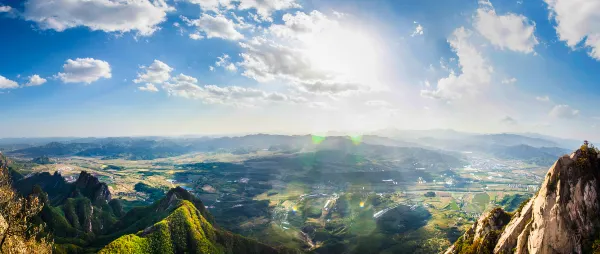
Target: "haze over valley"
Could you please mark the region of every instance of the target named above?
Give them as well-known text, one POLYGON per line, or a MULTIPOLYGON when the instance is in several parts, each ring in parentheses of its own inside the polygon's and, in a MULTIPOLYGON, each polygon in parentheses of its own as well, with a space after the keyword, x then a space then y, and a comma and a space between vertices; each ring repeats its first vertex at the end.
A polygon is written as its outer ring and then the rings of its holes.
POLYGON ((600 149, 594 145, 600 144, 600 0, 85 0, 0 0, 0 253, 23 254, 186 254, 380 254, 404 253, 411 254, 514 254, 600 253, 600 149))
MULTIPOLYGON (((41 183, 43 191, 54 192, 56 177, 64 178, 65 184, 79 181, 83 171, 106 184, 112 200, 119 200, 125 212, 160 201, 170 189, 179 186, 200 200, 221 228, 271 245, 319 253, 362 253, 367 249, 376 252, 414 252, 433 253, 445 250, 483 213, 498 205, 512 211, 537 191, 546 171, 558 157, 571 152, 569 145, 579 141, 544 138, 523 134, 471 134, 448 130, 404 131, 394 130, 395 136, 385 136, 389 129, 377 135, 351 136, 321 136, 311 135, 293 136, 260 134, 232 137, 151 137, 0 139, 2 153, 11 158, 13 167, 20 175, 16 188, 26 193, 33 186, 41 183)), ((92 251, 102 237, 92 237, 75 245, 92 251)), ((73 243, 66 234, 65 238, 55 238, 55 244, 73 243)))

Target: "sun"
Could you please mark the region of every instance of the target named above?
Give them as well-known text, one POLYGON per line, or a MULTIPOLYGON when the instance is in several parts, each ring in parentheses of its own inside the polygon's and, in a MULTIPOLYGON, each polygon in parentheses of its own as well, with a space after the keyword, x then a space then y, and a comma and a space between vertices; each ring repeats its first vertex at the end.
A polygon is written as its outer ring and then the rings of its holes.
POLYGON ((305 48, 305 53, 310 63, 315 70, 326 73, 341 82, 346 82, 366 85, 372 87, 380 85, 378 81, 382 68, 383 60, 383 46, 374 33, 362 29, 358 26, 354 27, 347 25, 336 24, 327 27, 312 37, 304 40, 305 48))

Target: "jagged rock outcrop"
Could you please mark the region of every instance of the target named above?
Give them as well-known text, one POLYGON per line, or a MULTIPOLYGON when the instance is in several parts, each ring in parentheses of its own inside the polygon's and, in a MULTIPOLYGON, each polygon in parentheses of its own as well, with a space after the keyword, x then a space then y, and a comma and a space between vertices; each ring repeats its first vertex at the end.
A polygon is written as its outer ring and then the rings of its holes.
MULTIPOLYGON (((493 253, 522 253, 535 254, 558 253, 590 253, 594 251, 593 241, 600 238, 600 156, 597 150, 586 145, 569 156, 566 155, 558 159, 556 163, 550 168, 537 194, 523 206, 521 210, 515 212, 511 220, 502 231, 494 244, 493 253)), ((464 252, 459 248, 466 238, 463 237, 449 249, 447 253, 487 253, 478 251, 464 252)), ((480 222, 478 221, 472 229, 476 228, 480 222)), ((473 231, 474 239, 478 238, 473 231)), ((470 236, 468 231, 465 235, 470 236)))
POLYGON ((510 253, 517 243, 520 236, 521 238, 521 232, 523 232, 528 225, 530 226, 532 210, 531 208, 533 199, 530 199, 521 209, 515 212, 514 217, 505 228, 503 232, 500 236, 494 250, 495 253, 510 253))
POLYGON ((91 199, 92 202, 95 203, 99 201, 104 202, 108 202, 113 198, 106 183, 100 182, 97 178, 90 174, 85 171, 81 171, 80 175, 75 183, 75 190, 72 196, 77 196, 77 192, 79 192, 83 195, 91 199))
POLYGON ((8 167, 8 161, 6 157, 1 153, 3 152, 0 152, 0 169, 7 169, 8 167))
MULTIPOLYGON (((600 196, 600 160, 597 153, 590 149, 580 149, 574 154, 560 158, 549 171, 537 195, 532 199, 530 208, 531 212, 529 226, 525 226, 522 231, 514 230, 506 230, 503 235, 520 235, 515 247, 517 253, 587 253, 591 251, 592 244, 600 231, 600 196)), ((508 249, 507 246, 497 246, 497 250, 508 249)), ((519 217, 527 218, 528 211, 519 217)))
POLYGON ((511 219, 511 215, 507 213, 501 208, 496 208, 486 214, 482 215, 466 233, 457 240, 457 242, 446 251, 445 254, 466 253, 490 253, 493 249, 503 227, 508 224, 511 219))

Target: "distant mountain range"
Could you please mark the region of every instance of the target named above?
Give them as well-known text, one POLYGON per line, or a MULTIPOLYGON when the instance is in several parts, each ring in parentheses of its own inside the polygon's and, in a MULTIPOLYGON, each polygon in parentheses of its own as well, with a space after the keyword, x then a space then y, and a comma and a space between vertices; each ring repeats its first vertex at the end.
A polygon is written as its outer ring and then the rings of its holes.
POLYGON ((495 146, 490 148, 489 153, 499 158, 504 159, 509 159, 520 160, 524 161, 541 166, 550 166, 555 162, 556 158, 566 154, 570 154, 571 150, 554 147, 534 147, 526 145, 520 144, 522 145, 508 146, 495 146))
MULTIPOLYGON (((100 157, 108 159, 119 158, 134 160, 148 160, 158 158, 176 156, 193 152, 210 152, 225 151, 237 153, 246 153, 261 150, 282 150, 299 151, 303 149, 324 149, 326 144, 331 144, 336 140, 342 140, 352 145, 348 137, 330 137, 324 138, 325 144, 319 145, 324 140, 316 140, 311 135, 297 136, 292 136, 259 134, 239 137, 226 137, 209 139, 205 138, 183 139, 176 139, 158 138, 154 139, 144 138, 100 138, 78 139, 65 142, 51 142, 46 144, 8 151, 7 154, 13 156, 33 158, 45 156, 56 157, 71 156, 100 157)), ((366 144, 405 147, 419 147, 418 144, 376 136, 363 136, 359 142, 366 144)))
MULTIPOLYGON (((377 135, 365 135, 352 138, 347 136, 334 136, 324 137, 308 135, 277 135, 259 134, 236 137, 202 138, 128 137, 100 138, 80 138, 47 143, 39 145, 34 142, 47 140, 25 139, 34 143, 25 147, 19 146, 5 152, 10 155, 17 157, 35 158, 44 156, 57 157, 71 156, 98 157, 106 159, 112 159, 119 158, 133 160, 147 160, 181 155, 194 152, 228 152, 236 154, 243 154, 263 150, 290 152, 325 149, 337 149, 344 145, 354 146, 375 145, 389 147, 410 147, 458 152, 469 151, 480 152, 506 159, 531 160, 537 164, 545 166, 555 158, 576 148, 581 142, 553 138, 540 135, 500 134, 472 134, 446 130, 410 131, 386 130, 377 135)), ((13 141, 22 141, 24 140, 9 139, 13 141)), ((4 147, 11 145, 6 143, 4 147)))
POLYGON ((370 134, 398 139, 408 141, 426 138, 446 140, 475 140, 479 139, 488 140, 493 140, 497 142, 504 143, 504 145, 513 145, 524 144, 534 146, 559 147, 573 149, 577 148, 581 144, 583 140, 577 140, 561 138, 552 136, 529 132, 525 133, 506 133, 484 134, 461 132, 450 129, 411 130, 401 130, 390 128, 392 129, 384 129, 370 133, 370 134))

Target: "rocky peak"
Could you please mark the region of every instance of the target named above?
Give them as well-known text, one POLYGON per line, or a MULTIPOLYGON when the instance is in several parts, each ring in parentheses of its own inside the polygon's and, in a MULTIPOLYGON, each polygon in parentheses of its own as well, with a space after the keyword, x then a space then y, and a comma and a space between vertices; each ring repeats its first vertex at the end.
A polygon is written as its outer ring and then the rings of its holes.
POLYGON ((95 202, 100 201, 107 202, 111 200, 112 196, 110 192, 106 183, 100 182, 97 178, 85 171, 82 171, 79 176, 75 184, 75 189, 73 195, 77 195, 78 192, 85 196, 91 199, 91 201, 95 203, 95 202))
MULTIPOLYGON (((600 169, 599 164, 600 158, 595 150, 583 147, 570 156, 563 156, 549 170, 539 192, 532 200, 520 216, 527 220, 522 230, 507 230, 502 234, 511 239, 518 234, 517 243, 511 247, 516 249, 516 253, 587 253, 591 251, 592 244, 600 231, 600 196, 600 169)), ((497 250, 507 249, 512 246, 505 244, 496 246, 497 250)))
POLYGON ((8 168, 8 160, 2 153, 1 151, 0 154, 0 169, 4 169, 8 168))
POLYGON ((445 252, 446 254, 463 253, 488 253, 492 251, 504 226, 508 224, 511 219, 511 215, 507 213, 500 208, 495 208, 486 214, 482 215, 464 235, 460 237, 458 241, 445 252))
POLYGON ((76 182, 75 183, 76 186, 80 188, 84 188, 88 186, 94 186, 99 184, 100 182, 97 178, 85 171, 81 171, 81 172, 76 182))
MULTIPOLYGON (((595 148, 590 147, 586 144, 572 154, 560 157, 549 170, 537 194, 515 213, 510 221, 498 236, 493 248, 486 251, 496 253, 527 253, 531 254, 560 253, 592 253, 594 240, 598 239, 600 235, 600 167, 600 156, 595 148)), ((446 253, 464 253, 459 248, 466 238, 462 237, 446 253)), ((465 234, 476 239, 482 235, 476 233, 481 217, 473 228, 465 234)), ((483 252, 469 252, 473 253, 485 253, 483 252)))
POLYGON ((186 200, 192 202, 196 208, 202 215, 206 220, 212 224, 214 224, 214 219, 212 215, 208 212, 202 201, 186 190, 178 186, 178 187, 170 189, 164 198, 159 201, 159 205, 157 207, 157 211, 160 210, 164 211, 166 210, 170 210, 179 206, 182 200, 186 200))

